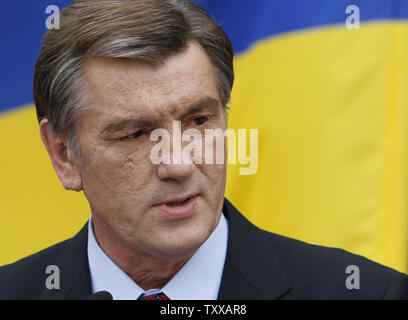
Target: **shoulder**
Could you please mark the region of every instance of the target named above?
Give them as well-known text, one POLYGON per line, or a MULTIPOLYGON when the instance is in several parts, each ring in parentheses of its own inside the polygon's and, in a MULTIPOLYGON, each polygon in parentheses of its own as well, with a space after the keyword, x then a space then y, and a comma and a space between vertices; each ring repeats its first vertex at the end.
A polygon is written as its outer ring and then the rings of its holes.
POLYGON ((389 299, 408 298, 408 276, 395 270, 370 260, 360 255, 353 254, 342 249, 311 244, 259 229, 265 240, 270 242, 283 268, 293 283, 293 294, 297 294, 315 298, 342 299, 389 299))
POLYGON ((54 264, 60 256, 61 252, 69 240, 66 240, 34 254, 19 260, 16 262, 6 265, 0 267, 0 299, 33 299, 33 297, 37 297, 41 291, 45 289, 45 284, 48 274, 46 273, 47 267, 54 264))
POLYGON ((311 244, 298 240, 263 230, 253 224, 242 215, 226 198, 223 209, 229 219, 230 234, 229 241, 229 257, 236 267, 243 266, 242 270, 247 273, 251 272, 254 275, 248 275, 266 292, 268 288, 273 288, 278 281, 285 282, 285 287, 291 287, 282 298, 293 299, 408 299, 408 276, 402 273, 358 255, 340 249, 311 244))

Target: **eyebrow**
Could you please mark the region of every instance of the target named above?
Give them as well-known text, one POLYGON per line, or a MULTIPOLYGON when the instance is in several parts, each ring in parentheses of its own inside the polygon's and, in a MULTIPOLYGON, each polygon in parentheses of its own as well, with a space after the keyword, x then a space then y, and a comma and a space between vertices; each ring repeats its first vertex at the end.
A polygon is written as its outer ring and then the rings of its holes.
POLYGON ((219 100, 211 97, 205 97, 192 105, 185 110, 181 113, 180 118, 183 118, 191 114, 196 113, 203 110, 204 109, 210 109, 215 110, 218 108, 219 104, 219 100))
MULTIPOLYGON (((135 119, 134 117, 130 119, 124 119, 117 122, 112 123, 106 126, 101 132, 108 133, 112 133, 121 131, 132 128, 149 128, 153 127, 157 125, 156 121, 150 119, 142 118, 135 119)), ((193 104, 181 113, 179 117, 180 119, 192 114, 202 111, 204 109, 217 109, 219 105, 219 100, 211 97, 206 97, 193 104)))
POLYGON ((132 128, 147 127, 152 127, 155 123, 154 121, 147 119, 124 119, 126 120, 121 120, 118 122, 112 123, 103 129, 103 133, 104 132, 112 133, 121 131, 132 128))

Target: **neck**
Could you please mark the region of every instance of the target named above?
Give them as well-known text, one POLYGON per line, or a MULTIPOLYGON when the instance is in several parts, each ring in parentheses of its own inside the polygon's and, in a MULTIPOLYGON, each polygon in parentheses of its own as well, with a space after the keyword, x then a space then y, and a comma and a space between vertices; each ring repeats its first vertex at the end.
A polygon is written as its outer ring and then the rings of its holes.
POLYGON ((100 247, 109 257, 113 261, 140 287, 146 291, 152 289, 160 289, 164 287, 185 264, 195 252, 177 258, 161 257, 155 256, 128 246, 115 236, 113 232, 109 232, 109 227, 102 221, 96 217, 93 217, 93 228, 96 239, 100 247))
POLYGON ((183 266, 188 260, 189 258, 176 262, 170 262, 166 261, 162 263, 153 262, 149 267, 139 268, 130 267, 130 268, 123 267, 123 269, 140 287, 146 291, 150 289, 160 289, 164 287, 174 276, 183 266))

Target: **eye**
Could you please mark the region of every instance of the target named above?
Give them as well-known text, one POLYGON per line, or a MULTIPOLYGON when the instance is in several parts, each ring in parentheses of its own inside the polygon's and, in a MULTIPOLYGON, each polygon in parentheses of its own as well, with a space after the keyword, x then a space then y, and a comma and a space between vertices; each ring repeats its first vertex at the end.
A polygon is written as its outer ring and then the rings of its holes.
POLYGON ((146 132, 142 130, 140 130, 132 134, 125 137, 125 139, 135 139, 139 137, 146 132))
POLYGON ((202 116, 194 118, 194 120, 193 120, 196 124, 197 125, 201 125, 205 123, 208 119, 209 118, 205 116, 202 116))

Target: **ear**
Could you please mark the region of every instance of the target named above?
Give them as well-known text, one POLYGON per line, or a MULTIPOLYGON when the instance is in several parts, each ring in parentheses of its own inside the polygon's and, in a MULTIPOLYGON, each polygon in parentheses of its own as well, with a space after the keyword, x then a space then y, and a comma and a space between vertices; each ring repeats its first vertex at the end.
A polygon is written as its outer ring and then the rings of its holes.
POLYGON ((68 147, 65 138, 55 133, 47 119, 43 119, 40 123, 40 134, 43 142, 48 152, 55 170, 64 187, 68 190, 81 191, 83 188, 82 178, 80 172, 79 162, 68 147))

